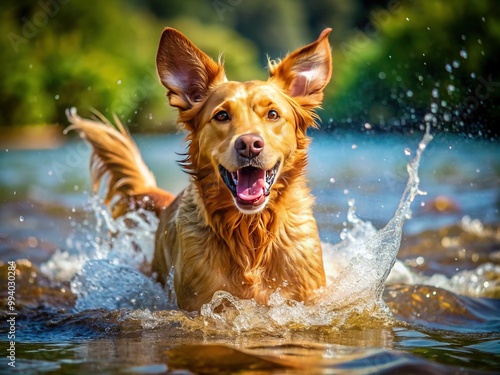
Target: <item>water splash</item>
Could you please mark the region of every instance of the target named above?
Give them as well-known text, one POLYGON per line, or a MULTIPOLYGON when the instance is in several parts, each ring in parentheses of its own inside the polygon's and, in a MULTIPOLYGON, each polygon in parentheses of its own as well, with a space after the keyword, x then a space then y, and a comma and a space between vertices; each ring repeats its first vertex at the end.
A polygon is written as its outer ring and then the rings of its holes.
MULTIPOLYGON (((416 196, 423 193, 419 188, 418 168, 422 154, 432 138, 427 124, 426 132, 408 167, 409 179, 398 208, 394 216, 385 227, 377 231, 370 222, 365 222, 356 216, 355 201, 349 201, 348 220, 351 228, 343 230, 341 242, 335 245, 324 243, 323 247, 327 286, 317 292, 317 303, 310 305, 284 298, 279 289, 271 295, 270 300, 266 306, 257 305, 254 300, 241 300, 224 291, 216 292, 211 301, 203 306, 199 315, 176 312, 176 319, 184 328, 216 334, 227 333, 265 333, 283 336, 295 330, 335 330, 341 327, 372 327, 375 321, 382 325, 392 325, 392 315, 382 299, 385 282, 395 262, 400 244, 403 223, 411 216, 411 204, 416 196)), ((163 324, 164 315, 160 309, 174 309, 175 299, 170 286, 165 290, 147 276, 154 252, 154 235, 158 222, 154 215, 146 211, 131 212, 115 221, 99 198, 93 196, 90 200, 90 208, 96 223, 79 229, 84 233, 84 239, 70 239, 68 251, 58 251, 51 260, 42 266, 44 273, 60 280, 71 280, 71 290, 77 296, 76 311, 98 308, 113 310, 124 308, 141 312, 129 318, 144 320, 147 328, 163 324)))
POLYGON ((57 250, 50 260, 41 265, 42 272, 57 281, 71 281, 71 291, 77 298, 75 309, 79 311, 96 308, 104 308, 110 310, 122 308, 137 308, 162 309, 170 305, 165 293, 159 285, 145 275, 150 272, 149 268, 154 254, 154 241, 158 220, 154 214, 145 210, 130 212, 115 220, 99 196, 91 196, 89 200, 89 211, 93 216, 92 220, 86 220, 74 231, 74 236, 67 240, 68 250, 57 250))
POLYGON ((425 134, 420 142, 414 158, 407 166, 409 179, 395 215, 383 229, 376 231, 369 222, 364 222, 356 217, 354 202, 350 202, 348 218, 353 227, 343 232, 343 241, 336 245, 324 245, 325 267, 328 279, 328 285, 318 292, 318 302, 313 305, 308 305, 283 298, 278 290, 272 295, 267 306, 258 306, 252 301, 242 301, 226 292, 217 292, 211 302, 202 307, 201 313, 206 325, 237 332, 262 331, 275 333, 298 329, 312 329, 316 327, 334 327, 373 326, 375 320, 379 320, 381 324, 390 322, 392 316, 381 298, 385 283, 395 263, 401 240, 402 228, 405 221, 411 217, 411 204, 417 195, 426 194, 419 189, 418 169, 422 154, 432 138, 428 122, 425 134))
POLYGON ((146 309, 157 310, 167 308, 168 304, 162 287, 137 270, 127 265, 123 265, 111 259, 102 259, 98 260, 88 260, 84 265, 81 271, 77 273, 71 283, 71 290, 77 297, 75 310, 80 311, 103 308, 109 310, 114 310, 122 308, 131 309, 146 309))

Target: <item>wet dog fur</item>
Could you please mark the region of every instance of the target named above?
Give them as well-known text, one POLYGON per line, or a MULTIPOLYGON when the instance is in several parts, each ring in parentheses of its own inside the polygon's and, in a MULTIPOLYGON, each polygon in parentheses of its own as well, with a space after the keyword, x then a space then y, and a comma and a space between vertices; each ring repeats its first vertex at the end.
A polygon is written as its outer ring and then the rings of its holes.
POLYGON ((105 202, 109 204, 115 217, 140 207, 153 211, 159 218, 152 269, 160 282, 164 282, 172 271, 178 306, 186 310, 198 310, 220 289, 240 298, 253 299, 260 304, 266 304, 271 294, 279 288, 284 297, 307 303, 314 302, 315 291, 325 285, 325 278, 320 240, 312 209, 314 201, 306 182, 307 153, 309 141, 305 130, 315 126, 317 118, 314 110, 321 105, 324 89, 331 77, 331 53, 328 38, 331 29, 325 29, 316 41, 287 55, 281 62, 269 61, 270 78, 266 81, 235 82, 227 80, 222 63, 214 61, 177 30, 167 27, 162 34, 157 55, 157 70, 162 84, 166 87, 169 104, 179 110, 178 121, 186 131, 187 154, 180 164, 190 176, 190 183, 177 197, 157 187, 154 177, 143 161, 133 140, 116 118, 117 129, 104 119, 94 121, 81 118, 73 112, 67 113, 71 124, 68 130, 76 130, 92 145, 91 170, 94 190, 104 183, 103 176, 108 175, 105 202))

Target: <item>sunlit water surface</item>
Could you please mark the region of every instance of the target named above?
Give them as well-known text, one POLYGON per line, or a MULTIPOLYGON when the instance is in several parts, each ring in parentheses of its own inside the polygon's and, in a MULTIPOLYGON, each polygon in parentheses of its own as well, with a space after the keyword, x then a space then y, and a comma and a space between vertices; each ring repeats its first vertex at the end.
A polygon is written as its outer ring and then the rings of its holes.
MULTIPOLYGON (((0 256, 4 262, 16 260, 16 368, 10 368, 4 353, 8 353, 7 292, 2 288, 1 348, 0 371, 27 373, 176 373, 280 373, 403 373, 431 371, 437 373, 496 372, 500 366, 500 161, 498 143, 438 136, 424 149, 429 139, 422 136, 330 135, 314 132, 310 154, 309 179, 316 202, 315 212, 322 237, 328 284, 319 294, 319 302, 312 306, 284 299, 277 291, 265 307, 220 291, 199 313, 186 313, 175 308, 175 296, 168 286, 164 289, 139 271, 151 260, 157 219, 147 213, 133 213, 114 221, 98 197, 89 195, 88 146, 73 139, 60 149, 39 151, 2 150, 0 162, 1 194, 0 256)), ((189 181, 174 161, 183 150, 182 136, 138 137, 138 144, 159 185, 177 194, 189 181)), ((7 284, 7 263, 0 268, 1 283, 7 284)))

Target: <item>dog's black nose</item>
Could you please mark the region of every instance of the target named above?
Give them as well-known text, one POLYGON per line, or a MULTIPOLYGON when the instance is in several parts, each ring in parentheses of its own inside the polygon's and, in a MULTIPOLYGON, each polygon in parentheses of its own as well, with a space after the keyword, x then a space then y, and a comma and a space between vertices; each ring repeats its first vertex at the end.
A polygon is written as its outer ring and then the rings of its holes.
POLYGON ((237 138, 235 142, 234 146, 238 154, 239 155, 248 158, 253 158, 259 155, 262 151, 264 147, 264 141, 262 137, 256 134, 246 134, 237 138))

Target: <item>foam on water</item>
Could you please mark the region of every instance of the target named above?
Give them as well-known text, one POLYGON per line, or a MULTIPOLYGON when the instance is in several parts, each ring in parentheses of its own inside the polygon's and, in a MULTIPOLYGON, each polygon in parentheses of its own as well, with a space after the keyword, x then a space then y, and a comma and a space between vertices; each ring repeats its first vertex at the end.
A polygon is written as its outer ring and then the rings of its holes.
MULTIPOLYGON (((312 305, 285 299, 278 289, 271 297, 267 306, 260 306, 251 300, 241 300, 224 291, 216 292, 210 303, 205 304, 196 319, 182 319, 184 325, 193 323, 191 329, 202 327, 208 332, 262 332, 282 334, 291 330, 349 326, 373 325, 378 318, 382 323, 391 321, 391 315, 381 298, 386 280, 394 264, 399 249, 403 223, 412 216, 410 206, 416 195, 423 193, 419 189, 418 167, 422 153, 432 138, 428 129, 419 145, 414 158, 408 165, 409 179, 398 209, 393 217, 385 227, 377 231, 371 224, 356 217, 354 201, 349 202, 348 220, 351 226, 342 233, 342 241, 335 245, 324 243, 323 248, 328 285, 317 292, 317 302, 312 305)), ((85 239, 69 239, 67 251, 59 251, 41 268, 44 273, 57 280, 71 280, 71 290, 77 296, 76 311, 101 307, 111 310, 125 308, 138 311, 133 318, 140 319, 142 315, 147 323, 145 328, 158 325, 150 322, 163 317, 160 310, 174 307, 175 298, 170 287, 163 288, 143 273, 150 266, 154 249, 154 235, 159 221, 154 215, 146 211, 132 212, 116 220, 112 219, 109 211, 96 196, 90 200, 90 211, 94 214, 95 226, 83 225, 80 229, 85 239)))
MULTIPOLYGON (((425 285, 445 289, 456 294, 472 297, 494 297, 500 295, 500 266, 491 262, 483 263, 472 269, 458 271, 450 277, 440 274, 435 274, 428 276, 416 273, 402 261, 398 260, 397 261, 386 284, 425 285)), ((473 220, 468 216, 463 216, 461 223, 461 230, 465 233, 486 238, 498 238, 498 234, 484 227, 482 223, 477 219, 473 220)), ((490 254, 492 258, 500 256, 500 252, 490 254)), ((426 262, 424 257, 420 257, 420 263, 426 262)))
POLYGON ((415 273, 407 266, 403 262, 398 260, 387 282, 389 284, 425 285, 445 289, 456 294, 474 297, 488 297, 498 295, 500 291, 500 280, 498 276, 500 273, 500 266, 494 264, 489 262, 470 270, 463 270, 458 272, 450 278, 442 274, 434 274, 431 276, 422 275, 415 273))

